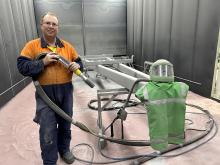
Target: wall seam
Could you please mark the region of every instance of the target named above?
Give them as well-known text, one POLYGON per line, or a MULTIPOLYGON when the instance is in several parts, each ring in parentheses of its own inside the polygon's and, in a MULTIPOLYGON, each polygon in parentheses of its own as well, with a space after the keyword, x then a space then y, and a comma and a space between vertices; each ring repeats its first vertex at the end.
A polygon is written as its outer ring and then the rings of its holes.
POLYGON ((192 59, 191 74, 192 72, 190 79, 195 80, 194 77, 195 79, 194 75, 195 77, 195 72, 194 68, 195 64, 194 65, 195 61, 195 57, 196 49, 197 38, 195 37, 197 37, 198 25, 199 14, 200 4, 200 0, 197 0, 198 3, 197 8, 196 18, 195 29, 193 47, 193 55, 192 59))
POLYGON ((154 32, 153 45, 153 63, 155 60, 155 56, 156 48, 155 44, 156 38, 156 25, 157 19, 156 21, 157 17, 157 13, 156 15, 157 11, 156 12, 157 8, 157 0, 155 0, 155 9, 154 13, 155 11, 154 15, 155 13, 154 18, 155 18, 154 21, 154 32))
POLYGON ((170 33, 169 46, 169 54, 168 58, 170 61, 171 55, 171 50, 172 44, 171 46, 172 40, 172 36, 173 28, 172 30, 173 26, 173 0, 171 0, 171 12, 170 25, 170 33))
MULTIPOLYGON (((0 32, 2 37, 3 45, 4 53, 2 54, 4 54, 8 69, 10 81, 10 87, 13 86, 12 79, 11 70, 9 64, 9 62, 6 56, 6 52, 5 41, 3 33, 0 27, 0 32)), ((13 96, 14 94, 13 89, 12 91, 13 96)))

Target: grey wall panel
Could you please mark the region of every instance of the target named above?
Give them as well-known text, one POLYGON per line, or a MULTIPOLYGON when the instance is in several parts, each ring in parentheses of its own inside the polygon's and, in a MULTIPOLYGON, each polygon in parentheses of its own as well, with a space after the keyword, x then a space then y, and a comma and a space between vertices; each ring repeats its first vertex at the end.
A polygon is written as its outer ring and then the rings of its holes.
POLYGON ((0 107, 1 107, 11 99, 14 95, 13 93, 15 93, 11 90, 13 89, 10 89, 6 91, 5 92, 0 94, 0 107))
POLYGON ((134 54, 134 6, 133 8, 134 4, 134 0, 127 0, 127 54, 131 55, 134 54))
MULTIPOLYGON (((15 31, 15 35, 17 40, 18 48, 19 48, 23 47, 25 42, 27 41, 26 38, 26 34, 24 30, 25 27, 24 26, 22 10, 21 5, 21 1, 13 0, 11 0, 11 9, 13 17, 13 21, 15 28, 16 26, 15 31)), ((20 50, 16 50, 19 51, 15 53, 19 53, 16 55, 19 55, 20 50)))
POLYGON ((135 0, 134 9, 134 26, 135 24, 134 33, 134 54, 137 55, 138 53, 138 56, 134 56, 134 59, 136 67, 139 68, 141 66, 143 57, 142 50, 142 44, 143 28, 143 0, 135 0))
POLYGON ((32 11, 33 13, 33 9, 30 9, 29 3, 33 3, 33 1, 25 0, 21 0, 21 8, 24 22, 24 26, 25 28, 27 41, 31 40, 31 39, 35 38, 35 35, 33 34, 37 33, 33 31, 35 31, 35 27, 34 29, 32 24, 36 21, 34 20, 32 20, 33 15, 32 11))
POLYGON ((4 38, 5 44, 6 54, 10 70, 12 84, 14 84, 22 79, 22 77, 18 72, 16 65, 16 59, 19 54, 20 54, 19 52, 18 41, 15 29, 14 18, 12 12, 11 5, 10 1, 5 1, 4 5, 3 3, 2 6, 2 12, 0 16, 4 23, 4 24, 1 25, 3 38, 4 38), (8 19, 5 19, 6 18, 8 19))
POLYGON ((154 59, 161 59, 159 58, 167 59, 169 58, 170 44, 170 38, 172 22, 172 0, 165 0, 167 1, 161 0, 157 0, 156 3, 156 9, 155 34, 155 38, 154 55, 155 53, 154 59))
MULTIPOLYGON (((6 46, 6 41, 3 34, 3 28, 2 26, 5 22, 6 21, 1 18, 3 17, 0 17, 0 23, 1 21, 0 28, 0 74, 1 78, 0 85, 0 107, 10 100, 13 97, 14 93, 13 88, 11 88, 13 82, 12 81, 11 72, 9 64, 8 57, 6 46)), ((0 12, 0 16, 2 13, 2 9, 0 12)))
POLYGON ((24 28, 25 35, 26 37, 26 41, 27 41, 31 40, 32 36, 32 31, 31 27, 29 23, 30 23, 29 20, 30 20, 29 18, 29 14, 28 9, 26 5, 27 5, 26 2, 26 0, 21 0, 20 3, 20 5, 22 13, 22 17, 23 23, 22 21, 24 28))
MULTIPOLYGON (((154 0, 144 0, 143 5, 143 36, 142 43, 143 51, 142 53, 144 58, 142 61, 148 60, 149 61, 154 61, 155 39, 155 35, 156 15, 156 1, 154 0)), ((142 64, 143 66, 143 61, 142 64)))
POLYGON ((59 20, 59 28, 60 28, 58 36, 74 45, 77 51, 80 55, 84 55, 83 37, 82 32, 82 1, 80 0, 52 0, 48 1, 42 0, 34 0, 35 15, 36 15, 37 28, 40 35, 40 19, 42 15, 49 11, 53 12, 58 16, 59 20))
POLYGON ((196 37, 195 53, 193 69, 193 80, 201 82, 203 84, 200 86, 195 86, 196 92, 200 92, 204 95, 205 94, 210 93, 211 90, 214 70, 215 59, 216 57, 216 53, 218 34, 220 22, 219 23, 220 13, 220 1, 216 0, 210 0, 208 1, 204 0, 200 0, 199 6, 198 21, 198 25, 196 37))
MULTIPOLYGON (((176 76, 198 82, 203 85, 198 85, 185 80, 190 86, 190 90, 194 91, 205 96, 210 97, 214 68, 214 63, 216 54, 218 31, 220 23, 220 0, 183 0, 144 0, 144 4, 142 0, 136 0, 134 1, 127 1, 128 9, 128 14, 131 10, 133 14, 129 14, 127 19, 133 21, 128 21, 128 39, 133 39, 133 41, 127 41, 128 45, 128 53, 134 52, 136 61, 135 63, 143 66, 144 60, 150 61, 154 61, 160 58, 164 58, 170 60, 174 65, 174 71, 176 76), (144 6, 142 10, 135 10, 137 6, 144 6), (142 28, 142 37, 140 34, 141 26, 142 28), (139 21, 143 19, 143 22, 139 21)), ((180 81, 185 81, 180 79, 176 79, 180 81)))
POLYGON ((37 23, 38 27, 38 31, 40 32, 40 25, 39 23, 41 15, 48 11, 54 12, 58 15, 60 22, 60 29, 59 36, 73 44, 80 55, 114 54, 126 54, 126 0, 52 0, 48 1, 42 0, 35 0, 34 3, 35 10, 37 23))
POLYGON ((11 80, 10 76, 11 77, 10 73, 9 66, 6 56, 5 39, 4 39, 2 34, 1 25, 0 26, 0 73, 1 77, 0 86, 0 95, 4 95, 3 94, 9 87, 10 89, 11 84, 12 84, 11 80))
POLYGON ((32 39, 35 38, 39 37, 38 36, 36 24, 36 20, 35 16, 34 5, 33 0, 26 0, 27 5, 28 9, 29 19, 29 24, 32 30, 32 39))
POLYGON ((181 1, 183 0, 174 0, 173 3, 173 12, 172 27, 172 31, 171 35, 172 39, 171 44, 170 61, 174 64, 175 74, 176 76, 192 80, 192 68, 195 50, 195 41, 197 24, 198 2, 198 0, 193 1, 189 0, 181 1))
POLYGON ((1 31, 0 38, 0 73, 1 77, 0 86, 0 107, 6 103, 10 99, 14 96, 21 90, 25 87, 25 78, 18 72, 16 62, 17 58, 19 55, 21 50, 26 42, 36 36, 36 28, 31 28, 30 24, 31 25, 35 26, 34 14, 30 8, 33 2, 32 0, 23 0, 19 1, 11 0, 2 0, 0 3, 1 8, 0 13, 0 33, 1 31))
POLYGON ((84 11, 85 35, 85 42, 86 54, 90 55, 99 54, 126 54, 126 0, 84 0, 84 11))
POLYGON ((29 84, 31 81, 32 83, 32 79, 29 77, 27 77, 24 81, 25 86, 29 84))

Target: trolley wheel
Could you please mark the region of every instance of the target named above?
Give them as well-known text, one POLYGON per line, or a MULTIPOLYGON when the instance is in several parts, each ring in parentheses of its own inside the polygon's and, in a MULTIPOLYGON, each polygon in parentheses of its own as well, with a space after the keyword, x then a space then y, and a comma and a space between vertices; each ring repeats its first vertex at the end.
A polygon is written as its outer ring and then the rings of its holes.
POLYGON ((104 149, 107 145, 107 141, 104 139, 99 138, 98 143, 99 143, 99 147, 100 149, 104 149))

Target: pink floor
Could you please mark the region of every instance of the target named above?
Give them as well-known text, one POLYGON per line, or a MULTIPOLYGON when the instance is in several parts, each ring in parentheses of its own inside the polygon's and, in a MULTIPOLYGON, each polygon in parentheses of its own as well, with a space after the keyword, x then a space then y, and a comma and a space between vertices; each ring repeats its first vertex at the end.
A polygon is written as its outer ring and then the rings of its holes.
MULTIPOLYGON (((32 83, 31 83, 0 110, 0 165, 42 165, 38 136, 38 132, 39 126, 32 121, 35 111, 35 104, 34 93, 35 89, 32 83)), ((144 163, 146 165, 216 165, 220 164, 220 137, 220 133, 218 133, 212 140, 190 152, 179 156, 170 158, 162 157, 156 158, 144 163)), ((88 108, 87 104, 92 99, 97 99, 97 88, 91 89, 78 78, 74 83, 75 87, 74 92, 74 119, 81 121, 94 130, 98 131, 97 124, 97 112, 88 108)), ((148 134, 146 115, 134 114, 128 116, 124 124, 125 139, 140 140, 149 139, 148 134)), ((153 150, 149 147, 135 147, 119 145, 117 144, 108 142, 106 147, 102 150, 105 154, 111 157, 120 157, 138 154, 144 154, 151 153, 153 150)), ((72 147, 80 143, 87 143, 91 145, 95 151, 94 161, 111 161, 101 156, 99 151, 97 138, 80 130, 80 129, 72 125, 72 140, 71 145, 72 147)), ((219 126, 220 121, 220 104, 217 102, 200 96, 191 92, 188 93, 187 102, 193 104, 198 105, 210 111, 219 126)), ((187 113, 185 118, 193 120, 193 125, 186 121, 186 128, 190 128, 205 129, 207 120, 203 115, 193 114, 187 113)), ((91 159, 91 152, 89 148, 85 146, 79 146, 74 148, 74 154, 78 157, 89 160, 91 159)), ((104 127, 107 127, 116 115, 116 111, 106 111, 102 113, 104 127)), ((139 106, 127 109, 128 113, 141 112, 145 112, 143 106, 139 106)), ((100 80, 99 83, 102 82, 104 87, 110 88, 117 87, 111 81, 105 80, 100 80)), ((186 131, 186 139, 189 139, 201 133, 197 131, 186 131)), ((169 153, 169 155, 179 153, 199 144, 201 140, 183 149, 169 153)), ((115 137, 120 138, 120 123, 116 121, 115 128, 115 137)), ((127 165, 132 161, 117 162, 116 164, 127 165)), ((187 111, 200 112, 193 108, 187 107, 187 111)), ((59 159, 56 165, 64 165, 65 163, 59 159)), ((74 165, 87 164, 75 160, 74 165)), ((122 98, 126 98, 126 96, 121 96, 122 98)), ((93 81, 97 81, 94 78, 93 81)))

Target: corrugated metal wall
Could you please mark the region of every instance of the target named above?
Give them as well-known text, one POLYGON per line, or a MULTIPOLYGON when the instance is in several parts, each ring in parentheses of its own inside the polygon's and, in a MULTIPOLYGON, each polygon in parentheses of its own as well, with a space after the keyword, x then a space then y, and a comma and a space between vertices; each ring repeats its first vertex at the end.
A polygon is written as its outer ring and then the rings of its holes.
POLYGON ((138 69, 142 69, 144 61, 154 61, 160 58, 166 59, 170 61, 174 64, 175 74, 176 76, 180 77, 201 83, 201 86, 194 83, 187 82, 190 86, 190 90, 205 96, 210 97, 211 93, 212 83, 216 53, 218 33, 220 21, 220 0, 141 0, 127 0, 127 39, 127 51, 129 55, 134 54, 135 56, 135 63, 139 65, 138 69))
POLYGON ((41 16, 48 11, 56 13, 59 18, 60 23, 60 29, 59 36, 73 44, 80 55, 89 55, 112 54, 126 54, 126 4, 126 0, 34 0, 34 4, 37 23, 37 27, 40 28, 39 20, 41 16))
POLYGON ((26 85, 30 80, 26 79, 21 75, 19 73, 16 66, 16 60, 19 55, 22 48, 27 41, 32 39, 36 37, 37 35, 33 8, 33 4, 32 0, 1 0, 0 3, 0 73, 1 77, 0 84, 0 107, 13 97, 17 93, 26 86, 26 85))
POLYGON ((202 83, 198 85, 192 83, 188 83, 194 92, 210 97, 216 51, 218 32, 220 21, 220 0, 127 0, 127 5, 125 0, 40 0, 29 0, 2 0, 0 3, 0 73, 1 77, 0 86, 0 107, 9 100, 17 93, 27 85, 30 81, 19 74, 16 67, 16 59, 25 43, 30 40, 37 37, 37 27, 35 23, 35 19, 34 6, 38 24, 40 16, 47 11, 52 11, 58 14, 61 23, 60 36, 74 44, 80 55, 109 54, 126 54, 126 40, 127 42, 127 55, 135 54, 135 64, 142 66, 145 60, 154 61, 160 58, 164 58, 170 60, 174 65, 175 72, 176 76, 202 83), (127 25, 127 38, 126 35, 126 23, 127 25), (126 9, 127 11, 127 21, 126 18, 126 9))

